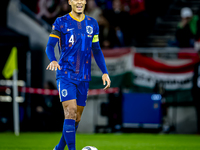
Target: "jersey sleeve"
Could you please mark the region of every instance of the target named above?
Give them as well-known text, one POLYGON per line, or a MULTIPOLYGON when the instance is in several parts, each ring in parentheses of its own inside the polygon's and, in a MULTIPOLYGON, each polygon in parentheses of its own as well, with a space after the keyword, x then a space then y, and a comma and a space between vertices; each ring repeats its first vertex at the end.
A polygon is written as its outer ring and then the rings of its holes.
POLYGON ((96 20, 95 21, 95 29, 93 38, 92 43, 100 42, 99 41, 99 26, 96 20))
POLYGON ((58 17, 52 26, 52 30, 49 36, 49 38, 46 48, 46 53, 50 61, 50 62, 55 61, 57 61, 55 56, 54 49, 55 46, 58 41, 59 43, 60 35, 61 37, 59 22, 58 17))
POLYGON ((59 18, 57 18, 53 24, 52 26, 52 30, 50 34, 50 37, 59 38, 60 40, 61 34, 59 22, 59 18))
POLYGON ((108 74, 108 73, 105 61, 104 56, 100 47, 99 40, 99 36, 98 38, 99 32, 99 27, 97 21, 96 24, 96 29, 94 33, 92 44, 92 47, 93 55, 98 66, 101 70, 104 75, 105 73, 108 74))

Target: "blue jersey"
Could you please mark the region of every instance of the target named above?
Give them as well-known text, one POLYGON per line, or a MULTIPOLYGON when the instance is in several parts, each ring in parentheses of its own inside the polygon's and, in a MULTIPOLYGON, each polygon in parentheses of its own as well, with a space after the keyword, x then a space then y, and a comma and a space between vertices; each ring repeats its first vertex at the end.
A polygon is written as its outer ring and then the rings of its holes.
POLYGON ((93 43, 99 42, 98 37, 99 32, 99 28, 98 24, 96 20, 88 16, 84 15, 83 19, 82 20, 78 20, 71 15, 71 13, 68 14, 61 17, 57 18, 52 27, 52 31, 50 35, 50 37, 54 37, 59 38, 59 47, 60 55, 59 64, 61 68, 61 70, 57 70, 57 79, 60 78, 67 78, 76 80, 81 81, 90 81, 91 79, 91 52, 93 43))

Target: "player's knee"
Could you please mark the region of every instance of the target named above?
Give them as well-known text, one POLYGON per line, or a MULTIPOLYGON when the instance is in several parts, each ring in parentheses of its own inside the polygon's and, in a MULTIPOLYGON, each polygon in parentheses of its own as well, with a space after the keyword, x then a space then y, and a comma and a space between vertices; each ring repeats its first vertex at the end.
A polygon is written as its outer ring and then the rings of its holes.
POLYGON ((65 119, 76 119, 76 116, 77 110, 76 106, 68 106, 65 110, 65 119))

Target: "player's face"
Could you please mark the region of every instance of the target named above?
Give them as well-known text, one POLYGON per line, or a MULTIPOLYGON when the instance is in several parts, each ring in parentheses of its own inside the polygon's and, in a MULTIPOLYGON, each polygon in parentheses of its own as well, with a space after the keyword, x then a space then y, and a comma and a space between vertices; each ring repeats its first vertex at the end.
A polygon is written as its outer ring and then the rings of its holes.
POLYGON ((77 12, 75 13, 82 14, 83 13, 85 8, 86 0, 69 0, 69 5, 71 5, 72 11, 77 12))

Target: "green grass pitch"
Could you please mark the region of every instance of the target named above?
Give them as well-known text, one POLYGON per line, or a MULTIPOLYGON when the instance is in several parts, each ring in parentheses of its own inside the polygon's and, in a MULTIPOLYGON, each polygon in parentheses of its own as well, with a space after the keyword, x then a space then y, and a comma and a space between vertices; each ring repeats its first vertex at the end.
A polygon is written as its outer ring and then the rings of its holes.
MULTIPOLYGON (((77 150, 81 150, 85 146, 94 146, 98 148, 98 150, 200 150, 200 135, 186 135, 170 134, 166 135, 156 134, 77 134, 76 138, 77 145, 76 143, 77 150)), ((53 150, 54 146, 58 143, 61 135, 61 133, 54 133, 56 132, 48 133, 44 132, 36 133, 22 133, 17 137, 12 133, 2 132, 4 133, 0 133, 0 150, 53 150)), ((64 149, 67 150, 67 148, 64 149)))

